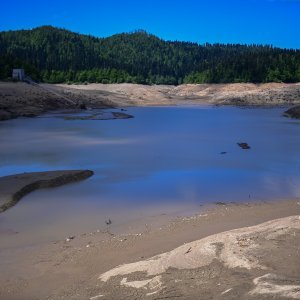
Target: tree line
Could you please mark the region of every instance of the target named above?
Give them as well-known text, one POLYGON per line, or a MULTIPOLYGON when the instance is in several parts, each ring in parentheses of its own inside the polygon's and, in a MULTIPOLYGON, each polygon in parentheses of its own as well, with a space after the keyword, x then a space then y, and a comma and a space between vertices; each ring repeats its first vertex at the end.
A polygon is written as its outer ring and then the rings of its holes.
POLYGON ((99 38, 49 26, 43 26, 30 30, 24 30, 0 32, 0 79, 6 79, 10 77, 12 68, 22 68, 35 80, 52 83, 120 83, 127 82, 149 84, 213 83, 252 82, 258 83, 265 82, 300 82, 300 50, 282 49, 270 46, 230 44, 208 44, 200 45, 196 43, 173 41, 165 41, 144 31, 118 34, 107 38, 99 38))

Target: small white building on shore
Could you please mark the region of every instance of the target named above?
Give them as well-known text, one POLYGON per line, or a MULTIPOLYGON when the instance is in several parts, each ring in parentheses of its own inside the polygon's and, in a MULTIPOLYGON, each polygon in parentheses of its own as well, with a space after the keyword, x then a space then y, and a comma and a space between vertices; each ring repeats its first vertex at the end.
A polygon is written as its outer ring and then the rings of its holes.
POLYGON ((12 74, 12 78, 19 81, 24 81, 25 77, 25 73, 24 69, 13 69, 12 74))

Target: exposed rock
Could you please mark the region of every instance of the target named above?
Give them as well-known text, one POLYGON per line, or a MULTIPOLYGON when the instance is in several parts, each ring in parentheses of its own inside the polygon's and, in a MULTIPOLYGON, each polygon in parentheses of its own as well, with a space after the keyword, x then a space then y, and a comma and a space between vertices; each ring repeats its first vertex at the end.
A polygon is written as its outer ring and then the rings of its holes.
POLYGON ((81 104, 79 105, 80 109, 84 110, 88 109, 87 108, 85 104, 81 104))
POLYGON ((0 110, 0 121, 8 120, 12 118, 12 114, 9 112, 5 110, 1 109, 0 110))
POLYGON ((68 236, 70 237, 66 238, 66 242, 69 242, 75 238, 75 236, 68 236))

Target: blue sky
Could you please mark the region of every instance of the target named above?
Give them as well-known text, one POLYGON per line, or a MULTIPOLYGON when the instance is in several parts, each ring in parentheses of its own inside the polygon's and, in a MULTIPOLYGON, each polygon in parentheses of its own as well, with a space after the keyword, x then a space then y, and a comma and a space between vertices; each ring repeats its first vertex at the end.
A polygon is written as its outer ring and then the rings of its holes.
POLYGON ((172 0, 159 0, 145 1, 129 0, 125 1, 117 0, 88 0, 82 1, 60 0, 40 1, 0 0, 0 30, 26 29, 44 25, 51 25, 61 27, 82 33, 103 37, 122 32, 132 31, 136 29, 144 29, 164 39, 190 41, 201 43, 208 42, 213 43, 217 42, 224 43, 271 44, 275 46, 300 49, 300 0, 202 0, 172 0))

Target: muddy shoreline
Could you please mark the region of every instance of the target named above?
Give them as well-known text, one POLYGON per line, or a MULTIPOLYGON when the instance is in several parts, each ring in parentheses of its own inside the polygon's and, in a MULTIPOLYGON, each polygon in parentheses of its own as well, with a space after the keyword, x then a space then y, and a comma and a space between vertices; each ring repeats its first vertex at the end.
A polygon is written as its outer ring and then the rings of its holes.
MULTIPOLYGON (((155 299, 162 297, 175 297, 179 299, 193 299, 201 294, 202 299, 263 299, 273 299, 274 294, 260 292, 251 294, 254 289, 261 287, 254 283, 255 279, 264 276, 259 282, 266 282, 279 285, 299 285, 298 281, 300 269, 298 267, 300 235, 299 225, 300 205, 299 199, 272 202, 250 203, 233 203, 226 205, 214 205, 204 208, 192 217, 178 217, 156 228, 151 222, 141 225, 136 233, 117 234, 109 230, 97 230, 68 237, 64 240, 23 248, 4 248, 0 252, 0 266, 2 271, 0 275, 0 296, 5 299, 99 299, 115 299, 127 299, 140 298, 155 299), (192 269, 171 265, 167 270, 156 275, 147 275, 144 271, 120 274, 105 281, 101 280, 105 273, 123 264, 143 262, 149 258, 182 246, 185 250, 183 256, 194 255, 200 258, 193 245, 185 244, 198 240, 199 247, 209 247, 212 262, 192 269), (242 266, 228 267, 218 260, 224 248, 221 243, 225 245, 235 245, 237 253, 250 250, 252 254, 246 255, 247 259, 255 259, 266 268, 255 267, 247 268, 242 266), (230 230, 255 225, 259 225, 254 228, 239 230, 237 237, 227 244, 226 235, 220 234, 217 238, 212 235, 230 230), (296 215, 296 217, 278 220, 267 228, 262 222, 296 215), (133 285, 145 280, 149 282, 139 288, 133 285), (207 242, 200 240, 206 237, 214 245, 208 246, 207 242), (220 294, 231 288, 231 293, 220 294), (154 276, 161 276, 156 283, 154 276), (173 282, 177 282, 175 289, 173 282)), ((275 294, 280 299, 285 299, 284 294, 275 294)))
MULTIPOLYGON (((150 86, 134 84, 109 84, 105 85, 101 84, 76 85, 56 84, 40 84, 14 83, 0 82, 0 120, 7 120, 19 117, 34 117, 46 112, 60 109, 97 108, 119 108, 131 106, 198 105, 225 105, 248 106, 290 106, 300 104, 300 84, 286 84, 278 83, 256 84, 245 83, 243 84, 191 84, 176 86, 150 86)), ((295 114, 286 114, 294 118, 295 114)))

